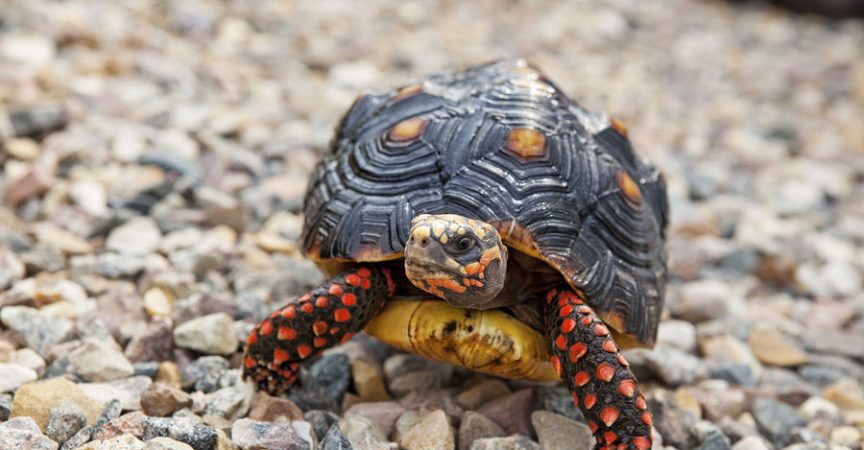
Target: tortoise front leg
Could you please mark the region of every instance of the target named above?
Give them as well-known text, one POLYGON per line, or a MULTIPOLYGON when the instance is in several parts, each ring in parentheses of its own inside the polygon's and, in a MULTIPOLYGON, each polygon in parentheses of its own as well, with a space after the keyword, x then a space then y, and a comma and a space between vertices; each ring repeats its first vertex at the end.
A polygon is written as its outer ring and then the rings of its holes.
POLYGON ((388 269, 372 267, 358 267, 332 278, 294 301, 289 303, 258 324, 248 337, 243 360, 244 376, 255 381, 260 388, 272 392, 284 392, 296 382, 301 363, 324 350, 348 341, 355 333, 361 331, 382 306, 393 294, 395 286, 388 269))
POLYGON ((652 418, 629 365, 616 346, 609 330, 591 309, 568 285, 564 288, 551 290, 547 296, 547 339, 553 365, 569 389, 576 405, 580 408, 597 442, 595 449, 649 449, 652 444, 651 430, 652 418))

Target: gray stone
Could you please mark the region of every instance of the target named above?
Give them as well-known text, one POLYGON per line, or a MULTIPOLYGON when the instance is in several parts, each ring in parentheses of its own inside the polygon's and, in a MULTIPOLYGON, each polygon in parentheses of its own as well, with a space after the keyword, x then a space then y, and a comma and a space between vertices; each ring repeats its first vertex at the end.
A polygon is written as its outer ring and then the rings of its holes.
POLYGON ((0 448, 9 449, 36 450, 58 450, 58 444, 49 438, 43 435, 39 427, 31 418, 25 417, 18 417, 0 424, 0 448))
POLYGON ((348 388, 350 381, 350 366, 348 356, 340 354, 332 354, 323 357, 312 365, 308 371, 301 372, 302 387, 292 390, 288 398, 303 410, 322 409, 333 411, 340 410, 343 397, 348 388))
POLYGON ((338 425, 333 424, 323 437, 319 445, 319 450, 353 450, 353 447, 348 439, 343 435, 341 430, 338 425))
POLYGON ((239 345, 234 333, 234 320, 225 313, 217 313, 190 320, 176 327, 173 334, 175 345, 208 354, 227 355, 235 352, 239 345))
POLYGON ((183 367, 181 371, 184 389, 189 389, 200 390, 206 393, 215 390, 219 387, 219 381, 229 367, 229 363, 225 358, 218 356, 206 356, 197 359, 191 363, 183 367))
POLYGON ((758 436, 747 436, 735 443, 731 448, 731 450, 770 450, 763 439, 758 436))
POLYGON ((387 401, 385 402, 378 402, 358 403, 353 405, 343 413, 345 417, 356 415, 363 417, 374 423, 379 430, 386 436, 390 436, 393 432, 396 420, 407 410, 398 403, 393 401, 387 401))
POLYGON ((215 446, 217 438, 217 433, 213 427, 200 423, 193 419, 187 418, 159 418, 145 417, 143 421, 143 437, 145 441, 161 436, 170 438, 188 444, 196 450, 209 450, 215 446))
POLYGON ((3 308, 0 312, 0 320, 7 327, 19 332, 25 339, 27 346, 35 350, 43 357, 47 356, 50 347, 65 340, 70 337, 73 330, 73 323, 67 319, 51 316, 33 308, 21 306, 10 306, 3 308))
POLYGON ((29 382, 34 381, 38 378, 38 374, 32 369, 15 364, 10 364, 0 363, 0 393, 13 391, 22 385, 29 382))
MULTIPOLYGON (((305 412, 304 419, 311 424, 316 435, 319 439, 323 439, 324 436, 333 425, 334 424, 339 421, 340 417, 336 414, 330 411, 324 410, 311 410, 305 412)), ((252 419, 260 420, 264 420, 259 417, 252 419)))
POLYGON ((94 382, 117 380, 134 375, 134 368, 122 353, 117 345, 112 342, 101 340, 88 340, 80 347, 69 354, 69 360, 75 370, 85 381, 94 382))
POLYGON ((456 396, 455 400, 464 408, 469 410, 477 408, 483 404, 493 399, 511 393, 510 389, 505 383, 500 380, 491 379, 483 381, 465 390, 456 396))
POLYGON ((158 248, 161 237, 161 233, 155 221, 148 217, 137 217, 118 227, 113 229, 106 240, 106 248, 110 251, 114 251, 122 254, 141 255, 146 255, 155 252, 158 248))
POLYGON ((534 409, 549 411, 580 422, 584 422, 584 418, 581 412, 574 402, 569 390, 563 386, 539 386, 535 389, 536 403, 534 409))
POLYGON ((0 422, 7 421, 11 413, 13 398, 11 394, 0 394, 0 422))
POLYGON ((187 444, 182 442, 177 441, 173 439, 165 437, 158 437, 150 440, 146 442, 146 450, 193 450, 193 448, 187 444))
POLYGON ((61 450, 68 450, 75 449, 85 444, 91 440, 93 433, 93 427, 89 426, 85 426, 77 432, 62 444, 61 450))
POLYGON ((339 420, 338 425, 355 450, 396 450, 399 448, 396 443, 388 442, 386 436, 379 430, 371 422, 364 418, 357 416, 343 418, 339 420))
POLYGON ((204 414, 216 416, 228 419, 233 419, 245 414, 249 407, 249 398, 243 388, 244 385, 223 388, 206 395, 204 414))
POLYGON ((542 450, 541 446, 527 437, 522 435, 513 435, 508 437, 491 438, 479 439, 474 442, 470 450, 542 450))
POLYGON ((122 409, 127 410, 140 410, 141 406, 140 399, 143 392, 152 384, 152 380, 148 377, 144 376, 134 376, 128 378, 120 379, 102 383, 82 383, 78 385, 87 395, 104 403, 116 399, 121 402, 122 409))
POLYGON ((400 445, 407 450, 423 450, 430 449, 451 450, 455 450, 455 437, 447 416, 441 409, 430 413, 419 422, 401 435, 400 441, 400 445))
POLYGON ((506 434, 502 428, 497 424, 484 416, 473 411, 466 411, 462 418, 458 434, 458 446, 459 450, 470 450, 475 440, 493 437, 504 437, 506 434))
POLYGON ((49 418, 46 431, 47 436, 58 443, 63 444, 87 425, 87 419, 83 411, 74 403, 67 401, 52 409, 49 418))
POLYGON ((698 450, 729 450, 731 444, 729 438, 723 433, 721 429, 712 423, 707 421, 697 421, 693 427, 694 434, 699 442, 698 450))
POLYGON ((784 403, 771 399, 759 397, 753 402, 753 414, 760 432, 774 443, 775 445, 782 446, 786 445, 790 435, 789 432, 794 428, 806 425, 804 418, 800 416, 796 410, 784 403))
POLYGON ((248 419, 239 419, 232 424, 231 431, 232 441, 242 448, 300 450, 312 450, 310 444, 299 436, 290 424, 261 422, 248 419))
POLYGON ((544 450, 567 450, 592 449, 595 443, 592 432, 587 425, 557 414, 545 411, 535 411, 531 416, 533 427, 537 434, 540 445, 544 450))
POLYGON ((534 403, 533 389, 523 389, 488 402, 478 409, 477 412, 492 420, 502 427, 505 431, 511 434, 516 434, 531 435, 531 408, 534 403))

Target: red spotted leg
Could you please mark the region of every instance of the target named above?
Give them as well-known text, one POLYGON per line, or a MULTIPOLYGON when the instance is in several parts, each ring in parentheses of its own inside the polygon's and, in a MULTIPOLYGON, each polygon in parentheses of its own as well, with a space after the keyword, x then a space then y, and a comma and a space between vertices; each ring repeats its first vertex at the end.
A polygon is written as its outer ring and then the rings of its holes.
POLYGON ((243 360, 244 376, 256 382, 260 388, 272 392, 283 392, 296 383, 301 363, 326 349, 344 343, 363 328, 393 294, 395 285, 387 268, 359 267, 336 276, 296 300, 289 303, 258 324, 248 337, 243 360))
POLYGON ((652 442, 651 432, 652 418, 629 365, 615 344, 609 330, 587 304, 570 287, 550 291, 547 296, 547 335, 552 363, 571 392, 574 402, 581 410, 597 442, 595 449, 634 449, 643 450, 651 448, 652 442))

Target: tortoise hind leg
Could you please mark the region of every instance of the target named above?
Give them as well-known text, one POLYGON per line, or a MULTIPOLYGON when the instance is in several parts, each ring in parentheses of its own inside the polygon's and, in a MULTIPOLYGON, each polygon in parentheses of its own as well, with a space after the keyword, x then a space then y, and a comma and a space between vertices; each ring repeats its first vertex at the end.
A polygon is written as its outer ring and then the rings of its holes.
POLYGON ((393 294, 395 286, 388 269, 370 267, 358 267, 334 277, 294 301, 289 303, 258 324, 248 337, 244 353, 243 366, 244 376, 256 382, 260 388, 272 392, 282 392, 290 388, 296 381, 301 363, 324 350, 345 342, 355 334, 363 329, 380 308, 393 294))
POLYGON ((572 394, 574 401, 582 412, 597 441, 596 449, 634 449, 643 450, 651 448, 652 440, 651 433, 652 417, 627 362, 618 350, 608 329, 588 305, 569 287, 551 290, 547 296, 547 338, 552 362, 572 394))

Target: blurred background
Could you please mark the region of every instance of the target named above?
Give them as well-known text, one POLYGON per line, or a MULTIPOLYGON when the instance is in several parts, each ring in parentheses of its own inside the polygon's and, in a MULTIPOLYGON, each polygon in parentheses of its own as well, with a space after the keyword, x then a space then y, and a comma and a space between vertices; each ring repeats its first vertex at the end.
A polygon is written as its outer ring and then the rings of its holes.
MULTIPOLYGON (((826 9, 834 18, 788 11, 766 3, 698 0, 524 1, 164 0, 0 0, 0 421, 39 392, 19 387, 40 378, 64 376, 90 397, 79 404, 88 419, 119 391, 127 401, 116 413, 141 410, 141 396, 153 395, 152 379, 177 387, 197 403, 174 407, 199 416, 220 443, 249 438, 247 413, 277 400, 244 392, 236 381, 240 339, 286 295, 299 294, 322 277, 297 251, 302 198, 310 168, 327 149, 334 125, 356 96, 368 90, 407 85, 431 73, 509 57, 526 57, 586 109, 608 112, 626 123, 636 149, 663 169, 668 179, 672 218, 668 244, 671 277, 658 348, 629 355, 646 389, 663 446, 681 449, 861 449, 864 444, 864 31, 864 19, 841 16, 862 9, 859 1, 797 2, 806 9, 826 9)), ((521 433, 549 448, 567 448, 577 439, 565 432, 579 416, 560 389, 497 380, 396 354, 363 336, 307 374, 325 388, 292 394, 292 419, 313 426, 295 434, 315 441, 337 419, 356 449, 395 448, 409 428, 395 429, 394 420, 412 412, 405 424, 425 423, 417 411, 443 409, 460 442, 470 409, 498 424, 501 436, 521 433), (395 419, 375 422, 367 401, 390 400, 382 408, 395 419), (408 394, 421 388, 434 389, 435 395, 408 394)), ((33 439, 71 439, 56 429, 47 431, 47 413, 20 407, 16 415, 36 417, 33 439)), ((41 404, 53 407, 75 389, 66 386, 41 404)))

